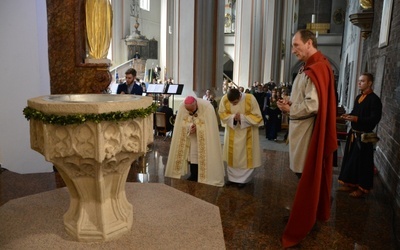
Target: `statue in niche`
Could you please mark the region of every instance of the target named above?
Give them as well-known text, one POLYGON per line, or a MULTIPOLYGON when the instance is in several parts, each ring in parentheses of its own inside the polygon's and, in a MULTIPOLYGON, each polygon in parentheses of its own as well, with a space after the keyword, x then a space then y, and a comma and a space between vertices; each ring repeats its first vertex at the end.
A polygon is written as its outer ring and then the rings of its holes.
POLYGON ((371 9, 373 6, 373 0, 359 0, 359 3, 363 10, 364 9, 371 9))
POLYGON ((109 47, 112 35, 112 16, 113 16, 111 4, 110 4, 109 0, 86 0, 85 13, 86 11, 86 24, 87 38, 89 50, 89 57, 95 59, 103 59, 107 57, 109 47))

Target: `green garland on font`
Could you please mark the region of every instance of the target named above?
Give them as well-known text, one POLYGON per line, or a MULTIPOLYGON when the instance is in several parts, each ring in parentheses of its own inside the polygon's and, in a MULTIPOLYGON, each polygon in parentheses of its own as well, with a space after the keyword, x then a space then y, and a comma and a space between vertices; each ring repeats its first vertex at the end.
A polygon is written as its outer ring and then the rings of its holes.
POLYGON ((84 114, 66 115, 46 114, 34 109, 29 107, 25 107, 23 111, 25 118, 29 121, 30 119, 37 120, 41 121, 48 124, 59 125, 66 126, 64 125, 80 124, 91 121, 92 122, 99 123, 103 121, 115 121, 113 122, 124 121, 136 118, 144 118, 155 112, 158 106, 154 103, 146 108, 144 108, 122 112, 121 111, 105 113, 97 114, 84 114))

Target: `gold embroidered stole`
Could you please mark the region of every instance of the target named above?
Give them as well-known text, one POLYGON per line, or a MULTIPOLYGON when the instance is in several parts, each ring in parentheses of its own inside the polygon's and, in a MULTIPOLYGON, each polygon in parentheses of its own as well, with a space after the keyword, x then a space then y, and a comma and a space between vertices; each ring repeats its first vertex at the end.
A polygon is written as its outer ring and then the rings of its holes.
MULTIPOLYGON (((253 165, 253 159, 252 146, 253 142, 252 131, 252 127, 250 126, 244 129, 246 129, 246 149, 247 167, 252 169, 253 165)), ((229 133, 228 144, 228 164, 229 166, 233 166, 233 154, 234 150, 235 134, 235 130, 228 126, 228 127, 225 128, 228 129, 229 133)), ((252 104, 251 95, 246 93, 245 98, 245 115, 252 119, 257 120, 258 120, 256 116, 254 116, 251 112, 252 108, 252 104)), ((225 100, 226 114, 232 114, 231 109, 231 104, 227 98, 225 100)))
POLYGON ((180 172, 182 168, 187 166, 187 159, 190 147, 190 140, 187 129, 187 125, 191 123, 196 124, 196 133, 198 148, 198 160, 199 176, 201 180, 205 180, 207 175, 207 169, 206 165, 207 165, 206 149, 205 128, 205 124, 203 120, 193 116, 189 116, 184 119, 184 125, 179 132, 179 138, 176 159, 175 171, 180 172))

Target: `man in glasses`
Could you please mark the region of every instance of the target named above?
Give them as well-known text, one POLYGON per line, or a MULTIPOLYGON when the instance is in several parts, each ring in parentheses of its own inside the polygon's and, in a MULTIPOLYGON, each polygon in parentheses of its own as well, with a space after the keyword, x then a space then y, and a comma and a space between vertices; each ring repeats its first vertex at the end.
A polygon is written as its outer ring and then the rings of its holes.
POLYGON ((165 174, 166 177, 179 178, 187 174, 188 163, 190 167, 190 176, 188 180, 221 187, 224 185, 224 167, 222 157, 221 144, 219 134, 219 130, 214 108, 209 101, 198 98, 189 95, 179 107, 174 126, 174 132, 171 143, 165 174))

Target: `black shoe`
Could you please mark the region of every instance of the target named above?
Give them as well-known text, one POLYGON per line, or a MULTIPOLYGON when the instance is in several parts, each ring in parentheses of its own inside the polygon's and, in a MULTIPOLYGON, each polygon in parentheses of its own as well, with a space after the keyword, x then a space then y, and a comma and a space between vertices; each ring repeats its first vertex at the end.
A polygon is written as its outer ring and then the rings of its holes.
POLYGON ((295 174, 298 178, 300 180, 302 176, 302 173, 295 173, 295 174))
POLYGON ((190 164, 190 175, 188 179, 186 180, 193 181, 197 182, 198 180, 198 164, 190 164))
POLYGON ((241 189, 245 187, 247 185, 244 183, 238 183, 237 186, 240 190, 241 189))
POLYGON ((191 181, 197 181, 197 178, 194 176, 190 175, 186 180, 191 181))
POLYGON ((283 217, 283 221, 284 223, 288 223, 290 215, 285 216, 283 217))
POLYGON ((236 184, 236 183, 229 181, 228 180, 225 184, 225 186, 232 186, 236 184))

